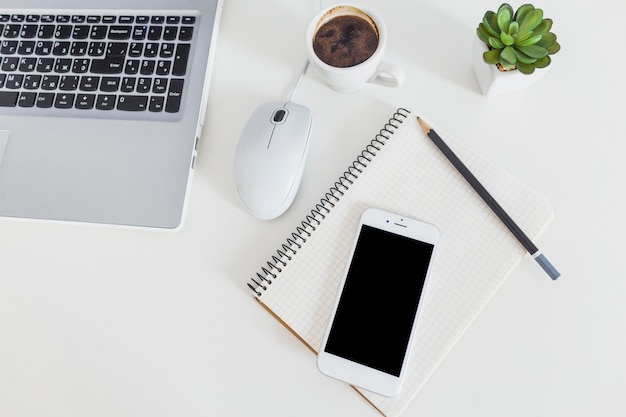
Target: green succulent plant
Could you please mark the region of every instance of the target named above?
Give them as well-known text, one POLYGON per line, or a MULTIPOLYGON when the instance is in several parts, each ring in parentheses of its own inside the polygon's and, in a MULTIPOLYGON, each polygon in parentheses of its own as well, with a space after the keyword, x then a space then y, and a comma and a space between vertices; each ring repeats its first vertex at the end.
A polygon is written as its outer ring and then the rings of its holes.
POLYGON ((544 68, 551 64, 550 56, 561 50, 556 35, 550 31, 552 27, 553 20, 543 17, 543 11, 530 4, 524 4, 515 11, 509 4, 503 3, 496 12, 487 11, 477 29, 477 34, 480 40, 488 46, 489 50, 483 53, 483 60, 488 64, 498 65, 502 70, 511 70, 516 69, 525 74, 532 74, 536 68, 544 68))

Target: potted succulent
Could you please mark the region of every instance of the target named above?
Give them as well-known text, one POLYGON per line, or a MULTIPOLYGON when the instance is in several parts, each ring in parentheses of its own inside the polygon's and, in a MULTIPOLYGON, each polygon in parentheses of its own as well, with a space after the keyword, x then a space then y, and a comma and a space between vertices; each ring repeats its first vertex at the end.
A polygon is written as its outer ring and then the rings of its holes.
POLYGON ((550 56, 561 50, 555 34, 551 32, 553 21, 543 16, 543 11, 530 4, 524 4, 514 11, 511 5, 503 3, 496 12, 487 11, 476 29, 477 36, 474 42, 474 68, 479 85, 484 95, 492 96, 520 90, 534 83, 546 73, 551 61, 550 56))

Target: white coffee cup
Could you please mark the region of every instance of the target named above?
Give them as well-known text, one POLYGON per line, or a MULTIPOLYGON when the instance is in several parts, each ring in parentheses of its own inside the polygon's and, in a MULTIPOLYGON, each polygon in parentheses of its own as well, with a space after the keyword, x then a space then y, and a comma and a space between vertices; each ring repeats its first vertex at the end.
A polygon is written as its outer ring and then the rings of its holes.
POLYGON ((357 91, 367 82, 389 87, 398 87, 403 83, 405 76, 404 71, 395 65, 383 61, 387 39, 387 27, 381 16, 373 10, 352 4, 340 4, 327 7, 318 12, 309 24, 306 34, 306 46, 310 64, 328 85, 339 92, 350 93, 357 91), (372 55, 364 61, 352 66, 339 67, 330 65, 322 60, 316 53, 314 49, 314 39, 322 25, 339 16, 356 16, 368 22, 374 29, 378 36, 378 45, 372 55))

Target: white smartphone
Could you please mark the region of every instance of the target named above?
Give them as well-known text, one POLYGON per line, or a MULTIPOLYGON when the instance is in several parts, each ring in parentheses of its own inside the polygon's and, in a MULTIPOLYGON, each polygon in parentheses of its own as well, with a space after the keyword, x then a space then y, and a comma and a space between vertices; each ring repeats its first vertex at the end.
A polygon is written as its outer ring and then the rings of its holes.
POLYGON ((400 390, 420 308, 420 302, 427 282, 440 233, 438 228, 431 224, 376 209, 367 209, 361 216, 357 232, 317 360, 318 367, 322 373, 361 388, 388 397, 396 395, 400 390))

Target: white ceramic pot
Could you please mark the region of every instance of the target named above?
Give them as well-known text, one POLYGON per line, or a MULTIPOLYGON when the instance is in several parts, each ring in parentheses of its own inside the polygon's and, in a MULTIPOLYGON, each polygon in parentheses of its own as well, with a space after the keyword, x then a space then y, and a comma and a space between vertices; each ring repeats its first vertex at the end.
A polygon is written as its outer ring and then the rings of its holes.
POLYGON ((482 56, 484 52, 488 50, 487 46, 475 35, 472 54, 474 71, 481 90, 484 96, 491 97, 511 93, 525 89, 534 84, 547 73, 550 66, 535 70, 532 74, 526 75, 517 70, 507 71, 500 71, 496 65, 491 65, 484 62, 482 56))

